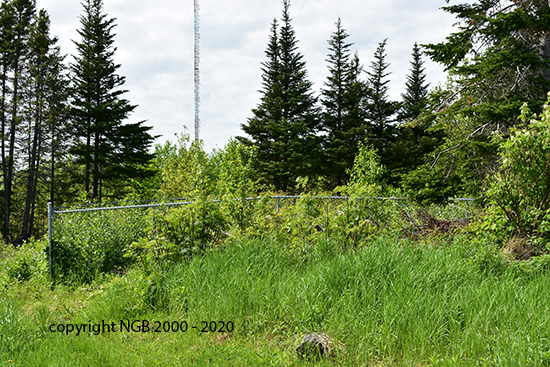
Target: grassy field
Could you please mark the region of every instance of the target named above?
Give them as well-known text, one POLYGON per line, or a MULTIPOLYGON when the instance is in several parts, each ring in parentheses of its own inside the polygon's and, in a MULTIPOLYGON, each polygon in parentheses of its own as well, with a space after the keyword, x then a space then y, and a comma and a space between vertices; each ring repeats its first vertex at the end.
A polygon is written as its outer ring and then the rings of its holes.
POLYGON ((235 240, 222 249, 213 250, 170 268, 145 271, 135 267, 124 275, 99 277, 92 285, 51 287, 46 277, 35 277, 19 283, 4 283, 0 296, 0 365, 12 366, 188 366, 299 366, 308 364, 297 359, 295 350, 305 333, 323 332, 333 338, 335 349, 333 356, 315 365, 358 366, 550 366, 550 274, 544 264, 528 263, 516 264, 503 260, 499 254, 481 250, 462 237, 417 242, 388 235, 370 241, 359 249, 343 250, 326 241, 303 251, 288 251, 284 244, 269 240, 235 240), (119 331, 121 321, 134 323, 135 330, 145 321, 162 332, 119 331), (95 332, 93 324, 116 324, 116 331, 95 332), (80 325, 81 331, 67 332, 69 325, 80 325), (187 324, 187 331, 172 331, 187 324), (168 325, 171 332, 161 330, 168 325))

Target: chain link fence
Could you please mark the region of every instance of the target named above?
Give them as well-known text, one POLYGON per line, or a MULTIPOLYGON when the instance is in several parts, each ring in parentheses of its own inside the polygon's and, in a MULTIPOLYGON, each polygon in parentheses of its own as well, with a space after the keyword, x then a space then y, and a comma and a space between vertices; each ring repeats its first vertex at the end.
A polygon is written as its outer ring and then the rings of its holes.
MULTIPOLYGON (((226 215, 219 210, 219 205, 228 208, 229 203, 218 200, 203 200, 199 205, 197 201, 184 200, 168 202, 128 203, 114 203, 83 207, 65 207, 55 208, 48 203, 49 268, 51 276, 87 274, 91 278, 96 274, 122 269, 131 262, 124 253, 130 245, 145 238, 161 239, 189 249, 219 240, 219 235, 228 236, 228 228, 235 227, 244 229, 253 222, 258 228, 258 221, 286 217, 287 222, 279 225, 295 226, 313 226, 319 231, 326 231, 327 237, 336 231, 338 226, 351 224, 358 228, 368 223, 378 227, 389 211, 375 213, 376 208, 391 208, 412 225, 422 224, 418 214, 418 206, 405 199, 396 197, 360 198, 353 199, 339 196, 281 196, 247 198, 243 205, 230 207, 230 215, 226 215), (344 218, 339 221, 329 223, 330 214, 344 218), (289 224, 291 220, 300 214, 303 220, 289 224), (301 209, 300 213, 292 212, 298 203, 301 209), (251 218, 260 214, 262 218, 251 218)), ((448 204, 421 209, 433 218, 450 221, 471 219, 471 204, 475 199, 448 199, 448 204)))

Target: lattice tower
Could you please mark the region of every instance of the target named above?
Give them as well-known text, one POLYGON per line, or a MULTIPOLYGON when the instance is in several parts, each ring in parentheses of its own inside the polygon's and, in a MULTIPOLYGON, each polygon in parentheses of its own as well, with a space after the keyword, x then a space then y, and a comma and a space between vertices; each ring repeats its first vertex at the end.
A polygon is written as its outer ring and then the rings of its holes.
POLYGON ((200 101, 200 75, 199 71, 200 57, 200 26, 199 9, 199 5, 198 0, 194 0, 194 95, 195 101, 194 105, 195 113, 195 140, 198 141, 199 139, 200 117, 199 119, 200 101))

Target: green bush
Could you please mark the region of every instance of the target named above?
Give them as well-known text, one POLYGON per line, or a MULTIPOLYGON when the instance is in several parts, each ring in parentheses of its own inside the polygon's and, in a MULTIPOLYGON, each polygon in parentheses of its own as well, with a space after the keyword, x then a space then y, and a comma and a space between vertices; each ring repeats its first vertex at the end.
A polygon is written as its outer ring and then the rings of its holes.
POLYGON ((436 165, 434 168, 429 165, 421 165, 416 169, 409 172, 402 178, 402 185, 408 197, 421 205, 426 206, 433 203, 440 204, 444 202, 447 198, 454 196, 458 182, 457 177, 453 174, 449 175, 449 168, 444 166, 436 165))
POLYGON ((542 247, 550 241, 550 110, 547 103, 541 116, 532 116, 526 104, 522 108, 521 119, 525 124, 512 130, 510 138, 505 140, 498 134, 494 139, 500 142, 500 156, 501 164, 498 170, 489 180, 490 188, 487 195, 491 207, 486 218, 487 228, 503 233, 508 236, 517 236, 528 238, 530 242, 538 247, 542 247))
POLYGON ((207 249, 218 245, 226 235, 227 225, 226 219, 221 213, 219 204, 210 200, 198 198, 192 203, 176 208, 164 207, 151 209, 148 218, 147 236, 143 236, 127 245, 125 251, 125 258, 135 261, 148 268, 157 264, 169 265, 180 261, 194 254, 202 253, 207 249))
POLYGON ((27 281, 35 277, 38 278, 47 276, 48 272, 48 267, 47 258, 44 250, 46 246, 45 240, 34 240, 34 239, 16 248, 6 249, 1 262, 8 281, 13 282, 18 282, 27 281))
POLYGON ((121 271, 132 263, 124 254, 126 246, 144 236, 147 225, 147 217, 144 211, 136 209, 124 209, 122 210, 113 210, 65 213, 57 214, 54 223, 54 238, 52 250, 52 256, 54 260, 54 276, 57 281, 68 282, 91 282, 97 274, 121 271))

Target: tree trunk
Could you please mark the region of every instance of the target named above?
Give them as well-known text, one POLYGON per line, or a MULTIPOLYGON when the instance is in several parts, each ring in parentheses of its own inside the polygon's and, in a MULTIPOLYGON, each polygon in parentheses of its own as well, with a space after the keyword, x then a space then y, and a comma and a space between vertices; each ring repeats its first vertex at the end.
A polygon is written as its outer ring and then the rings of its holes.
POLYGON ((25 206, 21 235, 16 242, 19 243, 29 239, 32 235, 32 229, 34 221, 34 208, 35 204, 38 174, 39 156, 39 148, 41 144, 41 118, 40 85, 37 88, 35 119, 35 123, 31 147, 29 154, 29 172, 27 180, 27 195, 25 206))
POLYGON ((10 227, 11 205, 13 178, 15 156, 15 141, 18 115, 19 83, 19 63, 20 55, 18 51, 15 56, 14 61, 14 74, 13 81, 12 104, 12 108, 9 137, 9 151, 7 159, 7 170, 4 179, 5 201, 4 224, 4 239, 10 241, 10 227))
POLYGON ((96 130, 94 140, 94 159, 93 163, 94 167, 93 171, 92 200, 96 201, 95 200, 99 197, 99 177, 100 169, 99 158, 100 151, 99 153, 100 145, 100 133, 96 130))
MULTIPOLYGON (((6 183, 7 171, 6 142, 5 138, 6 136, 6 112, 5 114, 6 105, 5 101, 7 94, 7 68, 4 64, 2 76, 2 86, 1 113, 1 147, 2 171, 3 175, 4 187, 6 183)), ((7 206, 8 201, 7 190, 4 189, 4 208, 5 218, 9 210, 7 206)), ((9 228, 4 221, 3 235, 4 239, 7 239, 9 228)))

